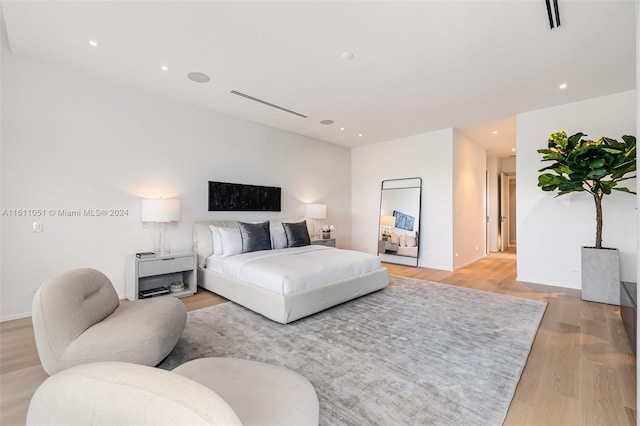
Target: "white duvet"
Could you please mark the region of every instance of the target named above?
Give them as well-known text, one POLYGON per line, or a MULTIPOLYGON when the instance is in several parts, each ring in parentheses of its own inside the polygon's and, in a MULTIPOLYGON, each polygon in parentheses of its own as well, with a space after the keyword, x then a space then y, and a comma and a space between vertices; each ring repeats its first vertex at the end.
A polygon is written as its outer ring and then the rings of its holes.
POLYGON ((337 249, 318 245, 260 251, 230 256, 212 255, 207 259, 206 268, 223 274, 232 278, 248 282, 268 290, 284 295, 313 288, 325 284, 380 269, 380 260, 377 256, 357 251, 337 249))

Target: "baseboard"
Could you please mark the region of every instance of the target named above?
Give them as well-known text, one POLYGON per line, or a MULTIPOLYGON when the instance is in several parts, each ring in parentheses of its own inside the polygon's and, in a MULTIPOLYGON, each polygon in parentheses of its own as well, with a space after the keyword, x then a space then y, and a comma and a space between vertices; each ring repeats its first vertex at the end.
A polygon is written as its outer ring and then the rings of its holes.
POLYGON ((454 267, 454 271, 464 268, 473 264, 481 260, 486 257, 488 256, 485 254, 475 259, 458 266, 454 267))
POLYGON ((0 317, 0 322, 3 322, 15 320, 24 318, 31 317, 31 312, 26 312, 28 313, 23 313, 5 316, 0 317))

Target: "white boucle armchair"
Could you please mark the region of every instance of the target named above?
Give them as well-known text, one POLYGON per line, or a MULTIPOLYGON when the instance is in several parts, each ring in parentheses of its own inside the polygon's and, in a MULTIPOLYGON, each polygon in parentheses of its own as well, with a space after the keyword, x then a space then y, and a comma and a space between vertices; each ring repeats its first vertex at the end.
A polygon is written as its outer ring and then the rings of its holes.
POLYGON ((171 372, 152 367, 116 362, 106 362, 80 365, 60 372, 48 378, 36 391, 30 403, 27 418, 27 426, 65 425, 124 426, 157 425, 174 425, 317 426, 319 421, 319 405, 316 393, 310 382, 299 374, 285 368, 261 362, 228 358, 202 358, 185 363, 171 372))
POLYGON ((152 366, 159 364, 171 351, 179 340, 186 323, 186 310, 182 302, 172 297, 164 297, 120 303, 118 296, 110 280, 102 272, 89 268, 82 268, 69 271, 43 284, 34 296, 32 317, 37 349, 43 367, 49 375, 76 365, 100 361, 121 361, 152 366))

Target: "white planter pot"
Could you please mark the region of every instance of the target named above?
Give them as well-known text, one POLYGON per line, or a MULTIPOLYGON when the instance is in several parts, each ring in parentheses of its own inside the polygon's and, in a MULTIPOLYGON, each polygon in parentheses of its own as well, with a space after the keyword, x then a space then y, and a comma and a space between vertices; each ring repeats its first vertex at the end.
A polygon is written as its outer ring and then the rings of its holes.
POLYGON ((616 305, 620 305, 620 255, 618 249, 597 249, 589 247, 582 247, 581 252, 581 264, 582 298, 583 300, 616 305))

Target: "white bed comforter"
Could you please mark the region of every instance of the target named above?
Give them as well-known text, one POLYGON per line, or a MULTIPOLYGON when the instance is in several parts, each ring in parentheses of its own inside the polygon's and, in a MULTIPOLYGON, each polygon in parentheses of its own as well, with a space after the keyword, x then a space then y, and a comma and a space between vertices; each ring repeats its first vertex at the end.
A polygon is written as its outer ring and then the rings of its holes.
POLYGON ((241 280, 280 294, 284 295, 313 288, 325 284, 380 269, 380 260, 377 256, 357 251, 337 249, 318 245, 261 251, 225 257, 218 255, 211 256, 207 259, 206 268, 223 274, 235 279, 241 280))

